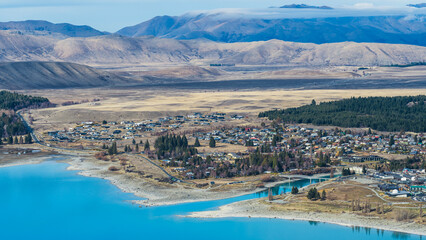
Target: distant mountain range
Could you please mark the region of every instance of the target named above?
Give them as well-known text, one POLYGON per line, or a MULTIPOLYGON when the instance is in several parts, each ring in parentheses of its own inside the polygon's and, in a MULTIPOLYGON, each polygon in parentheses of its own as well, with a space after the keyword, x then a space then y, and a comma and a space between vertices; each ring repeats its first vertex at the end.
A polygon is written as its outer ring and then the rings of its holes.
MULTIPOLYGON (((330 66, 369 66, 398 65, 426 62, 426 14, 394 14, 378 16, 339 16, 340 12, 325 7, 315 7, 301 4, 283 6, 283 8, 266 10, 266 16, 249 10, 246 14, 236 14, 233 10, 190 14, 175 17, 161 16, 131 27, 124 28, 114 34, 100 31, 88 26, 78 26, 66 23, 56 24, 44 21, 29 21, 0 23, 0 88, 21 89, 84 87, 94 87, 139 84, 138 80, 156 80, 166 77, 173 79, 203 79, 207 76, 221 76, 226 70, 213 66, 221 64, 235 65, 239 67, 288 67, 319 68, 326 69, 330 66), (154 68, 148 73, 132 68, 145 65, 150 66, 161 66, 159 71, 154 68), (114 74, 85 65, 108 69, 116 69, 114 74), (306 18, 300 17, 301 13, 306 14, 306 18), (330 16, 331 11, 336 15, 330 16)), ((416 8, 409 8, 414 12, 423 11, 416 8)), ((345 72, 346 75, 350 76, 353 72, 345 72)), ((264 72, 269 76, 270 72, 264 72)))
MULTIPOLYGON (((221 42, 243 42, 264 41, 275 39, 286 41, 312 43, 320 44, 350 41, 359 42, 396 43, 426 46, 426 24, 424 20, 426 15, 398 16, 371 16, 304 18, 283 18, 271 19, 240 17, 232 17, 218 13, 214 14, 184 15, 176 17, 166 16, 157 17, 137 25, 121 29, 117 33, 121 35, 133 37, 150 35, 161 38, 186 39, 206 39, 221 42)), ((322 11, 314 8, 312 11, 322 11)))
POLYGON ((426 8, 426 3, 421 3, 417 4, 409 4, 406 6, 417 8, 426 8))
MULTIPOLYGON (((129 37, 152 36, 159 38, 167 38, 185 40, 205 39, 218 42, 245 42, 266 41, 274 39, 293 42, 310 43, 318 44, 344 42, 348 41, 357 42, 388 43, 426 46, 426 12, 420 8, 425 4, 411 4, 412 8, 406 7, 405 11, 387 12, 373 11, 336 9, 326 6, 312 6, 304 4, 291 4, 272 9, 254 10, 241 9, 233 10, 215 10, 198 13, 190 13, 179 16, 159 16, 136 25, 123 28, 115 33, 129 37)), ((56 24, 45 21, 24 21, 22 22, 6 22, 0 23, 0 30, 16 31, 25 35, 34 35, 54 37, 60 39, 72 37, 91 37, 109 35, 110 33, 100 31, 88 26, 80 26, 64 23, 56 24)))
POLYGON ((87 26, 78 26, 66 23, 62 23, 56 24, 46 21, 29 20, 27 21, 18 21, 4 22, 0 22, 0 30, 14 30, 21 31, 25 33, 40 34, 47 34, 59 37, 88 37, 104 35, 109 33, 99 31, 91 27, 87 26))
POLYGON ((314 6, 303 4, 292 4, 288 5, 284 5, 278 8, 304 8, 321 9, 333 9, 332 7, 326 6, 314 6))
POLYGON ((75 38, 59 39, 47 36, 32 36, 24 35, 11 31, 0 31, 0 61, 4 62, 25 61, 59 61, 72 62, 91 65, 116 64, 171 63, 201 63, 205 65, 212 63, 227 63, 241 65, 278 65, 319 66, 339 66, 343 65, 362 66, 372 66, 398 64, 405 64, 413 62, 426 62, 426 47, 408 45, 373 43, 360 43, 348 42, 324 44, 320 44, 287 42, 279 40, 233 43, 222 43, 204 40, 186 40, 166 39, 150 37, 128 37, 116 35, 109 35, 84 38, 75 38))

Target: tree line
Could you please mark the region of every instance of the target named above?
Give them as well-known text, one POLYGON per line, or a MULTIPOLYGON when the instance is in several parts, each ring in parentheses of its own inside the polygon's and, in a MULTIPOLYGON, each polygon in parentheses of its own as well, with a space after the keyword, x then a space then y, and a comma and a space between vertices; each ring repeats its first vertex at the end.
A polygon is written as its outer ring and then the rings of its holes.
POLYGON ((2 140, 0 137, 0 145, 3 144, 31 144, 33 141, 30 133, 26 134, 28 135, 22 136, 16 136, 14 137, 10 136, 2 140))
POLYGON ((155 141, 154 145, 156 152, 157 158, 160 159, 171 158, 179 160, 182 159, 187 159, 193 155, 198 154, 196 148, 188 145, 188 141, 185 135, 182 136, 173 134, 173 135, 166 134, 168 135, 158 137, 155 141))
POLYGON ((36 108, 49 107, 53 105, 47 98, 42 97, 38 97, 27 95, 6 91, 2 90, 4 91, 0 91, 0 109, 10 110, 14 110, 14 111, 25 108, 36 108))
POLYGON ((21 120, 16 114, 9 115, 5 113, 1 113, 3 114, 0 117, 0 138, 6 137, 11 137, 20 135, 24 135, 28 133, 28 130, 24 123, 21 120))
POLYGON ((344 127, 367 127, 381 131, 403 131, 426 132, 426 95, 421 95, 417 96, 385 97, 354 97, 347 99, 337 101, 325 102, 318 104, 314 101, 309 105, 281 110, 274 110, 259 113, 258 117, 266 117, 272 120, 279 120, 288 123, 305 123, 317 125, 328 125, 344 127))
POLYGON ((0 117, 0 138, 5 138, 4 141, 6 143, 12 144, 16 142, 21 143, 31 143, 33 139, 30 139, 29 130, 25 124, 23 123, 21 119, 14 111, 25 108, 35 108, 48 107, 54 105, 46 98, 40 97, 36 97, 17 93, 13 93, 8 91, 0 91, 0 109, 9 110, 7 113, 3 112, 0 117), (27 135, 26 137, 22 137, 22 142, 18 136, 27 135))
POLYGON ((418 156, 415 156, 411 157, 407 157, 406 159, 402 160, 390 160, 388 166, 390 171, 400 171, 404 169, 404 168, 415 169, 425 169, 426 167, 426 159, 423 157, 418 156))
POLYGON ((192 172, 193 176, 183 176, 190 178, 201 179, 209 177, 214 178, 227 178, 243 176, 250 176, 262 174, 266 171, 273 172, 283 172, 288 171, 291 169, 298 169, 292 172, 298 174, 309 175, 321 173, 329 173, 333 170, 330 168, 321 168, 323 167, 313 168, 315 164, 313 160, 302 156, 302 154, 290 152, 270 153, 263 153, 260 148, 258 148, 248 156, 232 161, 223 160, 223 161, 214 159, 210 156, 206 156, 206 158, 194 155, 171 160, 168 166, 175 167, 183 167, 187 169, 187 172, 192 172))

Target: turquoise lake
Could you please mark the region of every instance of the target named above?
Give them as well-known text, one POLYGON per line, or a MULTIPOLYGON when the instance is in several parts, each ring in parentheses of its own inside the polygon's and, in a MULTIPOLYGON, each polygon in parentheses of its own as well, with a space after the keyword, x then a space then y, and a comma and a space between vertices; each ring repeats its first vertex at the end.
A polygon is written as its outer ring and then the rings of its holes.
MULTIPOLYGON (((28 165, 0 168, 0 239, 37 239, 44 240, 77 239, 81 240, 90 239, 145 239, 162 240, 183 239, 212 239, 217 240, 230 239, 234 240, 243 239, 287 239, 308 240, 337 239, 341 240, 352 239, 422 239, 421 236, 364 228, 352 228, 323 223, 269 219, 239 218, 213 219, 196 219, 176 217, 190 212, 214 209, 222 205, 241 200, 266 196, 266 193, 251 194, 229 199, 196 203, 192 203, 161 207, 140 207, 125 200, 137 199, 134 195, 121 192, 117 187, 102 179, 79 176, 76 171, 66 171, 67 164, 51 160, 35 165, 28 165)), ((276 193, 290 190, 292 185, 301 186, 309 185, 309 181, 298 181, 291 185, 285 184, 274 189, 276 193)))

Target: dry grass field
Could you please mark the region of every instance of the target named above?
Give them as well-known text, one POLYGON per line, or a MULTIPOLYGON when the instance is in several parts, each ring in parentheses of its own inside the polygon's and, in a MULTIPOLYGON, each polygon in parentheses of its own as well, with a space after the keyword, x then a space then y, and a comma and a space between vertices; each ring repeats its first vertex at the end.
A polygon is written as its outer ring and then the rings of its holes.
POLYGON ((249 116, 255 116, 261 111, 277 108, 295 107, 310 103, 314 99, 318 102, 334 100, 356 96, 397 96, 426 94, 426 89, 390 89, 348 90, 268 90, 238 91, 217 91, 185 90, 163 89, 159 90, 151 89, 147 90, 141 89, 70 89, 66 90, 37 90, 25 91, 24 93, 46 97, 59 106, 55 108, 30 111, 35 120, 35 127, 43 129, 61 128, 69 126, 82 121, 97 121, 106 120, 110 121, 155 119, 159 117, 198 112, 216 112, 237 113, 249 116), (61 103, 68 101, 79 101, 101 99, 95 103, 90 102, 62 107, 61 103))
MULTIPOLYGON (((290 211, 313 212, 321 213, 322 212, 339 214, 342 213, 354 213, 365 216, 376 217, 388 219, 397 219, 403 211, 409 218, 403 220, 415 219, 420 223, 425 224, 419 217, 419 204, 410 198, 395 198, 389 197, 377 189, 366 184, 355 181, 346 181, 343 183, 324 183, 317 186, 319 192, 325 191, 327 196, 326 200, 311 201, 307 199, 307 189, 296 195, 288 195, 284 199, 285 204, 270 203, 272 210, 281 211, 290 211), (359 201, 361 208, 366 203, 370 205, 369 211, 353 210, 351 203, 355 201, 359 201), (391 201, 394 205, 388 205, 391 201)), ((281 196, 276 199, 284 198, 281 196)))

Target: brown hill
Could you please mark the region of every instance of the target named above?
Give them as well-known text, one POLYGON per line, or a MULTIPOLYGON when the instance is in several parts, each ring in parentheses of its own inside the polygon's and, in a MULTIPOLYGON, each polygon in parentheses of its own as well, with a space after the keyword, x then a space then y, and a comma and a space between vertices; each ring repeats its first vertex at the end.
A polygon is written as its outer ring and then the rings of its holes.
POLYGON ((7 89, 17 90, 22 89, 47 89, 52 88, 101 87, 131 84, 133 81, 117 76, 113 74, 95 69, 94 68, 78 64, 62 62, 15 62, 13 63, 0 63, 0 89, 7 89))
POLYGON ((426 47, 398 44, 366 43, 359 43, 349 42, 321 44, 285 42, 280 40, 272 40, 263 42, 223 43, 201 40, 184 40, 149 38, 148 37, 132 38, 113 35, 84 38, 69 38, 62 40, 41 36, 22 35, 8 31, 0 31, 0 61, 62 61, 93 65, 121 64, 186 63, 206 64, 215 63, 231 63, 239 65, 277 65, 320 66, 339 66, 350 65, 375 66, 397 64, 407 64, 413 62, 426 62, 426 47))

